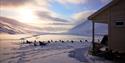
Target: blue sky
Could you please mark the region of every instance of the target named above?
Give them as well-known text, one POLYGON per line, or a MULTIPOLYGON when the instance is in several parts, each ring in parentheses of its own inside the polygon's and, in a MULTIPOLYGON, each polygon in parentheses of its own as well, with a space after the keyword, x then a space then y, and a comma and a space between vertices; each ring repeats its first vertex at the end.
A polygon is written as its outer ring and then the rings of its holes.
MULTIPOLYGON (((77 25, 77 23, 81 22, 82 21, 84 22, 87 18, 90 15, 94 12, 96 11, 111 1, 112 0, 0 0, 1 4, 0 2, 1 7, 0 12, 1 12, 0 16, 5 17, 11 18, 24 23, 35 26, 45 28, 53 28, 51 29, 53 31, 50 32, 64 32, 68 30, 77 25), (57 29, 58 30, 53 30, 52 29, 57 29)), ((44 30, 42 31, 48 32, 48 30, 44 30)))
MULTIPOLYGON (((74 4, 72 3, 67 4, 63 5, 65 4, 60 4, 60 3, 56 1, 51 3, 50 9, 63 17, 68 19, 68 18, 74 14, 84 11, 94 10, 98 10, 99 9, 110 1, 111 0, 107 1, 107 3, 104 2, 100 0, 87 0, 89 1, 83 4, 83 3, 74 4)), ((107 0, 105 0, 105 1, 106 1, 107 0)))

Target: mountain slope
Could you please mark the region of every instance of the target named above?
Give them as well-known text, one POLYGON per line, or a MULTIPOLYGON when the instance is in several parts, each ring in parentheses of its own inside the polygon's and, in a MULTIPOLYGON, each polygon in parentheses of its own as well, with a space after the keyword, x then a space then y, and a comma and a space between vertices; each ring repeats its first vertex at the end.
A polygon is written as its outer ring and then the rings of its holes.
POLYGON ((13 19, 8 18, 4 17, 0 17, 0 33, 5 33, 12 34, 25 33, 44 33, 42 32, 41 32, 41 28, 36 27, 29 25, 28 25, 24 23, 19 22, 13 19))
MULTIPOLYGON (((68 33, 70 34, 83 35, 92 35, 92 22, 90 21, 86 21, 76 26, 71 29, 70 29, 68 33)), ((95 26, 95 34, 98 35, 103 35, 108 33, 108 28, 107 24, 96 23, 95 26)))

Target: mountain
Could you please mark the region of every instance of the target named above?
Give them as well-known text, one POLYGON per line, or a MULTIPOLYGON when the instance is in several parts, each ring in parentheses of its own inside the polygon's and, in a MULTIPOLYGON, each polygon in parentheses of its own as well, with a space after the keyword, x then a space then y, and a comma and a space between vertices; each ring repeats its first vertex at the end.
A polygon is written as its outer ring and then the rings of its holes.
POLYGON ((16 34, 29 33, 44 33, 42 32, 41 32, 41 28, 36 27, 29 25, 28 25, 24 23, 22 23, 16 20, 10 18, 4 17, 0 17, 0 33, 5 33, 12 34, 16 34))
MULTIPOLYGON (((84 22, 79 24, 68 31, 69 34, 82 35, 92 35, 92 22, 87 20, 87 21, 84 22)), ((108 33, 108 25, 106 24, 96 23, 95 26, 95 34, 98 35, 104 35, 108 33)))
MULTIPOLYGON (((0 17, 0 33, 16 34, 30 33, 43 34, 47 34, 44 32, 42 32, 42 28, 36 27, 29 25, 26 24, 13 19, 5 17, 0 17)), ((79 24, 71 29, 66 33, 63 34, 67 34, 82 35, 92 35, 92 22, 87 20, 88 21, 85 21, 79 24)), ((104 24, 96 23, 95 26, 95 34, 98 35, 100 34, 103 35, 108 33, 108 29, 107 31, 108 27, 106 24, 104 24)))

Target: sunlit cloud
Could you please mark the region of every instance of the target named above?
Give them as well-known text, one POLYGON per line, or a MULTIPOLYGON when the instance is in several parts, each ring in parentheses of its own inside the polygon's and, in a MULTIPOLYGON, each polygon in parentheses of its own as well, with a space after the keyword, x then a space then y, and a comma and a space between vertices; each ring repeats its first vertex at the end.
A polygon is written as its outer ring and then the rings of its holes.
POLYGON ((82 21, 83 21, 98 8, 99 8, 100 5, 100 8, 102 4, 105 4, 110 1, 108 0, 0 0, 0 5, 1 7, 0 12, 1 12, 0 16, 11 18, 24 23, 34 26, 42 28, 42 31, 55 32, 63 32, 68 30, 77 24, 77 22, 82 21), (96 5, 97 4, 99 5, 96 5))
POLYGON ((54 21, 67 22, 69 21, 64 19, 63 19, 56 17, 55 18, 52 14, 51 16, 51 13, 45 12, 38 12, 37 15, 42 19, 54 21))
POLYGON ((23 8, 25 7, 18 9, 18 12, 20 17, 17 17, 21 20, 19 21, 30 23, 31 21, 31 24, 34 20, 38 19, 37 18, 34 14, 32 10, 33 9, 23 8))
POLYGON ((74 19, 76 21, 81 21, 82 20, 83 21, 88 19, 86 18, 95 12, 95 10, 87 10, 85 11, 79 12, 74 14, 72 17, 72 19, 74 19))
POLYGON ((32 1, 34 5, 35 3, 36 5, 44 7, 45 5, 45 7, 48 6, 49 6, 50 1, 48 0, 34 0, 32 1))

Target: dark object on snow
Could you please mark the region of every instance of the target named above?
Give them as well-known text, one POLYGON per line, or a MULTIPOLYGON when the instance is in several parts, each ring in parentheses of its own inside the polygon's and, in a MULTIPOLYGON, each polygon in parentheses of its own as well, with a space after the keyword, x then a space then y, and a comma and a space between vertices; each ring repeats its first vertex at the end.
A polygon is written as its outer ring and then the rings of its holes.
POLYGON ((102 45, 109 45, 107 44, 108 42, 108 36, 106 35, 105 34, 101 42, 102 45))
POLYGON ((34 44, 34 46, 37 46, 37 43, 35 39, 34 44))
POLYGON ((47 42, 50 43, 50 41, 47 42))
POLYGON ((26 40, 26 44, 31 44, 33 42, 26 40))
POLYGON ((71 40, 72 43, 75 41, 71 40))
POLYGON ((64 43, 63 39, 61 42, 64 43))
POLYGON ((88 42, 88 40, 85 40, 85 42, 88 42))
POLYGON ((111 49, 110 51, 107 47, 106 50, 104 54, 104 58, 108 59, 109 60, 113 60, 114 56, 111 49))
POLYGON ((53 42, 53 40, 49 40, 52 42, 53 42))
POLYGON ((57 42, 59 41, 54 41, 57 42))
POLYGON ((79 41, 82 43, 82 40, 79 41))
MULTIPOLYGON (((107 46, 108 38, 107 34, 106 36, 105 34, 101 42, 100 43, 96 43, 95 41, 94 46, 94 54, 96 54, 100 53, 100 49, 106 46, 107 46)), ((86 41, 86 40, 85 39, 85 41, 86 41)))
POLYGON ((39 45, 42 46, 44 46, 48 44, 40 41, 39 40, 39 45))

